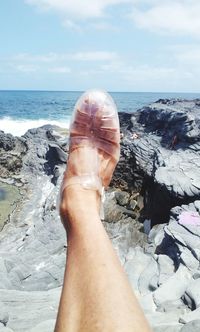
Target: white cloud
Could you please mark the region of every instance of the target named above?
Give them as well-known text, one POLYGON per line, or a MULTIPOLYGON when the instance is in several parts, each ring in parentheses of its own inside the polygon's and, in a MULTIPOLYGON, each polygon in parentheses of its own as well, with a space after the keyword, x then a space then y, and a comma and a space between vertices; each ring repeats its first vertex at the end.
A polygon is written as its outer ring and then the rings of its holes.
POLYGON ((101 83, 101 82, 110 89, 116 90, 143 91, 188 91, 197 90, 200 85, 193 71, 189 69, 187 69, 177 66, 177 63, 174 63, 174 66, 160 65, 160 66, 144 64, 143 65, 139 64, 134 65, 127 62, 119 61, 115 61, 108 64, 102 64, 95 70, 92 68, 85 71, 81 71, 80 74, 86 81, 89 76, 91 83, 94 80, 101 83))
POLYGON ((141 82, 158 82, 167 81, 175 83, 185 79, 188 80, 194 78, 195 72, 200 73, 200 48, 194 43, 192 44, 167 46, 163 49, 163 53, 166 55, 166 61, 150 63, 142 61, 138 61, 137 55, 128 59, 124 58, 120 55, 114 52, 105 51, 89 51, 69 53, 59 53, 35 54, 23 53, 3 59, 4 67, 4 72, 10 72, 15 71, 23 73, 32 73, 37 72, 38 75, 51 73, 56 75, 69 74, 77 75, 81 73, 82 76, 92 75, 103 79, 103 77, 113 77, 117 81, 132 82, 134 85, 134 81, 141 82), (170 61, 167 61, 168 57, 170 57, 170 61))
POLYGON ((84 51, 86 52, 65 53, 49 53, 41 55, 35 55, 27 53, 17 54, 11 58, 15 61, 22 61, 26 63, 39 63, 37 62, 46 63, 51 63, 67 61, 106 61, 113 60, 118 58, 118 56, 115 52, 103 51, 84 51))
POLYGON ((112 26, 114 25, 108 23, 108 22, 101 21, 101 22, 92 23, 89 27, 90 28, 94 28, 95 30, 106 31, 117 31, 120 29, 116 26, 112 26))
POLYGON ((68 67, 51 67, 53 68, 49 68, 48 71, 52 73, 57 73, 61 74, 70 73, 71 71, 72 70, 68 67))
POLYGON ((82 61, 106 61, 113 60, 118 58, 118 56, 117 54, 113 52, 101 51, 95 51, 93 52, 80 52, 76 53, 71 57, 75 60, 82 61))
POLYGON ((0 57, 0 62, 2 65, 2 69, 3 73, 23 73, 25 74, 37 72, 37 75, 47 75, 51 73, 56 75, 63 74, 70 74, 73 70, 73 74, 78 73, 85 70, 92 69, 98 70, 98 67, 103 64, 113 62, 111 61, 116 61, 119 57, 115 52, 103 51, 91 51, 89 52, 60 53, 35 54, 27 53, 14 54, 14 55, 5 57, 0 57))
POLYGON ((13 66, 17 71, 25 73, 32 73, 37 71, 39 67, 35 65, 19 64, 20 65, 13 66))
MULTIPOLYGON (((137 26, 140 28, 148 29, 149 30, 160 33, 167 33, 175 35, 188 35, 196 37, 200 37, 200 4, 199 0, 169 0, 163 1, 149 0, 147 5, 141 9, 135 7, 132 12, 131 16, 137 26)), ((140 3, 145 1, 141 0, 140 3)))
POLYGON ((61 17, 63 26, 80 32, 85 26, 82 21, 83 20, 97 19, 97 21, 92 23, 94 29, 104 30, 109 28, 110 23, 111 13, 108 14, 107 9, 111 6, 124 5, 124 8, 121 14, 124 18, 125 14, 135 23, 136 27, 152 31, 157 33, 161 33, 177 35, 187 35, 196 37, 200 37, 200 0, 117 0, 23 0, 27 3, 45 11, 51 11, 57 14, 61 17), (106 22, 100 22, 99 19, 104 19, 107 18, 106 22))
POLYGON ((63 26, 72 30, 74 30, 78 32, 82 32, 82 30, 81 26, 77 24, 71 20, 67 19, 65 19, 62 24, 63 26))
POLYGON ((171 78, 176 72, 175 68, 167 67, 154 67, 149 66, 145 65, 147 66, 140 66, 137 68, 132 68, 131 70, 131 74, 133 77, 137 77, 137 80, 141 80, 145 81, 152 80, 160 80, 168 78, 171 78))
POLYGON ((109 64, 103 65, 101 67, 103 71, 109 72, 114 74, 118 73, 121 77, 122 76, 127 80, 129 80, 134 81, 132 80, 140 81, 159 80, 163 79, 170 78, 175 74, 176 74, 176 69, 172 67, 164 67, 145 65, 134 65, 136 66, 126 64, 121 61, 116 61, 118 62, 113 62, 109 64))
POLYGON ((182 71, 191 70, 189 71, 195 72, 200 71, 200 46, 197 42, 197 44, 193 43, 189 43, 187 44, 181 44, 167 45, 164 49, 165 54, 167 54, 170 58, 171 62, 180 68, 182 68, 182 71))
POLYGON ((67 79, 74 83, 73 88, 82 88, 91 87, 92 85, 115 90, 150 91, 157 91, 161 90, 166 91, 197 91, 200 87, 199 79, 200 69, 200 61, 198 65, 200 54, 200 48, 196 48, 194 43, 193 48, 189 49, 188 45, 174 45, 164 51, 171 56, 171 63, 149 64, 140 62, 135 58, 130 60, 123 58, 116 54, 111 52, 83 52, 66 54, 64 53, 56 53, 32 55, 33 54, 20 54, 3 60, 3 74, 8 73, 14 73, 17 79, 27 75, 33 73, 33 80, 37 80, 41 81, 41 77, 46 79, 43 88, 46 85, 54 89, 63 89, 62 85, 68 84, 67 79), (54 79, 49 79, 52 74, 54 79), (194 58, 196 62, 193 65, 194 58), (67 61, 68 57, 71 60, 67 61))
POLYGON ((176 54, 176 57, 181 63, 197 67, 197 65, 200 69, 200 48, 198 47, 193 48, 190 46, 188 46, 188 49, 184 51, 182 51, 176 54))
POLYGON ((133 2, 130 0, 25 0, 26 3, 37 6, 40 10, 51 10, 56 12, 66 17, 72 17, 76 19, 79 18, 83 19, 92 18, 102 17, 105 13, 106 8, 109 6, 128 3, 133 2))
MULTIPOLYGON (((12 60, 15 61, 22 61, 27 63, 28 62, 37 62, 48 63, 56 61, 61 58, 61 55, 57 56, 59 55, 56 53, 50 53, 42 55, 37 55, 26 53, 20 53, 11 57, 12 60)), ((63 58, 63 53, 62 56, 63 58)))

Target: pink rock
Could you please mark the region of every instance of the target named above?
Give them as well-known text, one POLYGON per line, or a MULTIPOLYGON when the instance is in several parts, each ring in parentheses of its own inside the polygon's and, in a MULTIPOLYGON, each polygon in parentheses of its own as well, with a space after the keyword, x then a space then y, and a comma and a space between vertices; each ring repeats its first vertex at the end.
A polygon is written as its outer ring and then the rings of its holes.
POLYGON ((187 211, 183 211, 179 216, 179 224, 185 225, 200 226, 200 217, 199 213, 190 211, 190 212, 187 211))

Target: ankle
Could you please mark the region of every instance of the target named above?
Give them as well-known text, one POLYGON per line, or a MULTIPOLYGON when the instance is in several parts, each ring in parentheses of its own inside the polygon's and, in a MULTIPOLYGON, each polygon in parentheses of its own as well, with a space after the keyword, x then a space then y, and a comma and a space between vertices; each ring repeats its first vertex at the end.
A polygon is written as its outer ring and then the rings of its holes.
POLYGON ((66 230, 68 230, 76 226, 80 227, 85 222, 82 220, 88 219, 87 223, 90 221, 92 215, 95 216, 99 216, 100 204, 100 197, 97 191, 94 190, 84 189, 81 185, 77 184, 68 187, 64 189, 62 194, 60 206, 60 214, 61 218, 66 230))

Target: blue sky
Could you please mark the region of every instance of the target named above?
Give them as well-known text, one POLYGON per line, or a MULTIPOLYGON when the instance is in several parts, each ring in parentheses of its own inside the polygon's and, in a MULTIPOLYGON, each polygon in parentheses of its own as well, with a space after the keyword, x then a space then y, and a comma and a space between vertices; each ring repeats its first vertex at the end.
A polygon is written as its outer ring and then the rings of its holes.
POLYGON ((83 90, 94 87, 106 89, 110 91, 200 92, 200 0, 39 0, 1 0, 0 5, 0 20, 1 24, 0 35, 0 89, 70 90, 83 90))

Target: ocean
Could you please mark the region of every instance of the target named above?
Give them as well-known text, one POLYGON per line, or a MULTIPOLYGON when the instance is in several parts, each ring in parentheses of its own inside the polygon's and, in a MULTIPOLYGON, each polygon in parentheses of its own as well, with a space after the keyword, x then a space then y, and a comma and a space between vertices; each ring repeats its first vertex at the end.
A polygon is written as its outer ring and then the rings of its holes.
MULTIPOLYGON (((0 91, 0 129, 7 133, 10 133, 17 136, 21 136, 29 129, 38 127, 47 124, 52 124, 67 128, 68 128, 71 114, 76 101, 83 92, 36 91, 0 91)), ((200 93, 170 93, 128 92, 110 92, 117 106, 118 110, 130 113, 161 98, 180 98, 189 99, 200 98, 200 93)))

